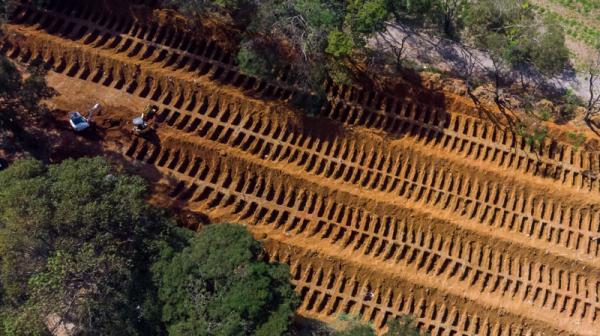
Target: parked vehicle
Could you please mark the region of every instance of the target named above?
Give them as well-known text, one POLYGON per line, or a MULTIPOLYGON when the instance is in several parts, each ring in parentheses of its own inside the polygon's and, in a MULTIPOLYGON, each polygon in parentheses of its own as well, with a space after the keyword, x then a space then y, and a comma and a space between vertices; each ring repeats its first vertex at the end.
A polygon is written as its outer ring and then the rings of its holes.
POLYGON ((74 111, 70 112, 68 116, 69 118, 69 122, 71 126, 76 132, 80 132, 90 127, 91 125, 93 114, 101 110, 101 106, 100 103, 96 103, 88 112, 87 116, 85 118, 79 111, 74 111))
POLYGON ((148 120, 152 119, 158 110, 158 107, 155 105, 148 105, 142 115, 133 119, 132 121, 133 125, 133 129, 132 130, 134 134, 138 135, 142 135, 148 133, 152 128, 148 121, 148 120))

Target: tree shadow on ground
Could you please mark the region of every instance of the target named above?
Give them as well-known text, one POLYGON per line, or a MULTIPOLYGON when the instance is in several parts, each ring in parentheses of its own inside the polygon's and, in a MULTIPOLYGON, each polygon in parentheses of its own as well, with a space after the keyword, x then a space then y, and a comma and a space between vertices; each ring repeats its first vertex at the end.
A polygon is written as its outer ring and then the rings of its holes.
POLYGON ((289 333, 290 336, 330 336, 333 330, 325 323, 317 320, 299 316, 295 316, 291 329, 289 333))

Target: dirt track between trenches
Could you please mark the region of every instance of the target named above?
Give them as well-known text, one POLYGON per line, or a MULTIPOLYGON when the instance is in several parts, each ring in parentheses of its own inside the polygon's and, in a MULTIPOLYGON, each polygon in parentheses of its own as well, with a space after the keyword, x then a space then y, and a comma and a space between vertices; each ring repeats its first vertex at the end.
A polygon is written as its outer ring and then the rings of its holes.
POLYGON ((302 118, 283 104, 298 92, 285 76, 272 84, 237 73, 231 56, 209 42, 192 38, 187 33, 152 24, 146 26, 115 15, 103 15, 64 1, 54 1, 54 9, 46 13, 22 8, 6 26, 2 52, 23 63, 42 62, 66 83, 84 82, 110 91, 126 105, 128 99, 145 100, 158 106, 155 137, 105 138, 105 150, 117 152, 135 165, 141 174, 158 176, 164 202, 205 214, 214 221, 230 220, 246 224, 255 235, 265 238, 271 259, 290 264, 303 302, 299 314, 328 321, 342 313, 361 315, 382 329, 389 318, 407 313, 415 315, 421 327, 437 335, 600 335, 600 213, 599 152, 575 151, 571 146, 552 141, 536 152, 521 139, 479 118, 356 88, 328 86, 328 102, 318 118, 302 118), (364 292, 373 291, 373 298, 367 299, 364 292))

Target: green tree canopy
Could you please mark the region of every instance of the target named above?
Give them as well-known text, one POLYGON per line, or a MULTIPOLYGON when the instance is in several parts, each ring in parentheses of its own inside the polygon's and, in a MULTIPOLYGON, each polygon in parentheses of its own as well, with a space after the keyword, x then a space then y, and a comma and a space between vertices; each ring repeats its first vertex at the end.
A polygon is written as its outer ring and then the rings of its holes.
POLYGON ((164 5, 178 9, 181 13, 190 17, 199 17, 209 11, 222 10, 227 10, 231 11, 239 9, 250 2, 245 0, 163 0, 164 5))
MULTIPOLYGON (((544 74, 552 76, 558 74, 564 70, 565 66, 569 61, 569 51, 565 44, 565 37, 562 29, 557 22, 550 20, 546 20, 543 27, 544 31, 537 39, 533 39, 535 44, 532 48, 532 64, 544 74)), ((536 37, 537 33, 532 33, 531 36, 536 37)))
POLYGON ((290 284, 289 268, 284 265, 269 264, 258 260, 261 253, 261 247, 243 226, 231 224, 210 225, 189 241, 189 245, 179 252, 172 249, 164 249, 161 260, 155 264, 154 269, 159 289, 159 298, 163 304, 162 319, 166 324, 169 335, 258 335, 271 336, 282 335, 287 329, 298 301, 290 284))
MULTIPOLYGON (((260 3, 254 16, 252 18, 247 33, 249 40, 269 41, 266 43, 254 43, 255 46, 260 46, 264 51, 255 50, 255 54, 264 56, 265 52, 274 56, 269 61, 270 66, 281 69, 288 67, 293 74, 292 78, 299 79, 299 82, 314 86, 320 85, 326 76, 326 67, 328 60, 325 50, 330 32, 341 27, 343 21, 342 4, 338 2, 325 0, 267 0, 260 3)), ((244 72, 252 73, 251 68, 242 63, 241 68, 244 72)), ((244 53, 244 47, 239 52, 244 53)))
POLYGON ((465 7, 470 4, 468 0, 385 0, 386 10, 393 15, 396 21, 410 24, 414 26, 433 28, 437 28, 440 33, 453 38, 458 38, 459 32, 463 28, 462 21, 465 7))
POLYGON ((354 42, 351 36, 340 31, 336 30, 329 33, 328 40, 328 44, 326 50, 326 52, 338 58, 346 57, 350 56, 354 48, 354 42))
POLYGON ((346 14, 346 25, 351 29, 358 34, 368 35, 378 31, 382 31, 385 27, 385 22, 390 15, 390 7, 387 0, 350 0, 345 10, 346 14))
POLYGON ((530 67, 547 76, 553 76, 561 72, 566 66, 569 60, 569 54, 565 44, 565 40, 563 32, 555 22, 539 18, 525 0, 482 0, 465 7, 465 23, 471 36, 477 45, 491 52, 493 56, 497 56, 513 69, 521 70, 525 67, 530 67))
POLYGON ((375 336, 375 332, 374 331, 370 326, 363 324, 362 324, 357 323, 352 325, 352 326, 345 330, 333 333, 333 335, 331 336, 375 336))
POLYGON ((23 160, 0 172, 0 280, 3 297, 0 328, 8 335, 45 335, 51 320, 61 325, 72 325, 81 335, 113 335, 160 334, 160 328, 154 323, 157 319, 152 313, 153 302, 149 269, 160 242, 172 235, 170 222, 161 211, 150 206, 145 202, 146 186, 140 178, 117 174, 104 159, 81 159, 68 161, 47 167, 35 160, 23 160))
POLYGON ((13 129, 18 125, 19 121, 28 120, 39 116, 45 111, 43 106, 40 106, 40 101, 53 95, 53 91, 47 87, 43 71, 35 68, 30 69, 32 75, 23 80, 21 73, 13 63, 5 57, 0 57, 0 129, 13 129))
POLYGON ((406 315, 401 318, 392 320, 388 324, 388 330, 385 336, 419 336, 420 334, 418 329, 415 324, 413 318, 410 316, 406 315))
MULTIPOLYGON (((420 334, 418 329, 415 325, 413 318, 407 315, 399 318, 389 321, 387 325, 388 329, 384 336, 419 336, 420 334)), ((336 332, 331 336, 376 336, 375 331, 368 325, 355 322, 346 330, 336 332)))

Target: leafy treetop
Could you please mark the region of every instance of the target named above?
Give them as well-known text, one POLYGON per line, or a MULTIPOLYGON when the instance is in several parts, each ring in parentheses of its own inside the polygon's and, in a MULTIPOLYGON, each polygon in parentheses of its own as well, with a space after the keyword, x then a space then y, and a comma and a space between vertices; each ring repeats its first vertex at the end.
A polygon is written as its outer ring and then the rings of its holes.
POLYGON ((206 227, 201 233, 190 240, 189 245, 181 251, 164 250, 160 261, 155 264, 154 271, 159 290, 159 297, 163 305, 162 318, 166 324, 169 335, 258 335, 271 336, 282 335, 286 332, 298 301, 290 283, 289 268, 285 265, 269 264, 258 260, 262 249, 243 226, 231 224, 219 224, 206 227))
POLYGON ((68 160, 60 164, 47 167, 37 161, 25 159, 0 172, 0 289, 3 298, 0 312, 0 330, 7 335, 44 335, 50 318, 74 325, 81 335, 159 334, 160 330, 152 313, 152 303, 151 278, 148 271, 161 242, 168 237, 175 237, 173 226, 161 211, 145 203, 146 185, 140 178, 117 174, 106 161, 99 159, 81 159, 76 161, 68 160))

